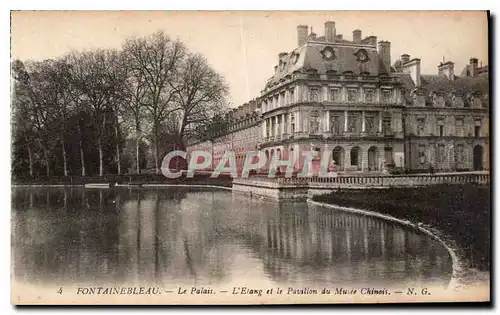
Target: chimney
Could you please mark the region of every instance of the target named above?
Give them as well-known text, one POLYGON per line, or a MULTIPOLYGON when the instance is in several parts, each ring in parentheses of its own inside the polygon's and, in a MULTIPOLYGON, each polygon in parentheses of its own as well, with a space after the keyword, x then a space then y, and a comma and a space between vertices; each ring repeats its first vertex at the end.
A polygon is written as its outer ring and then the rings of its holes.
POLYGON ((448 62, 441 63, 438 67, 438 74, 440 75, 444 75, 451 81, 455 80, 454 79, 454 63, 450 61, 446 61, 448 62))
POLYGON ((401 64, 402 72, 409 73, 416 87, 420 87, 421 85, 421 60, 417 58, 413 58, 410 62, 410 60, 406 61, 403 61, 403 56, 408 56, 408 60, 409 59, 409 55, 405 54, 401 56, 401 64))
POLYGON ((341 34, 337 35, 336 35, 335 39, 336 37, 336 40, 343 40, 343 35, 341 34))
POLYGON ((470 76, 474 77, 475 76, 477 75, 478 63, 478 59, 476 58, 471 58, 470 61, 470 65, 469 70, 470 76))
POLYGON ((335 40, 336 35, 335 22, 331 21, 327 21, 324 25, 325 25, 325 41, 328 42, 334 42, 335 40))
POLYGON ((379 59, 381 67, 382 68, 378 72, 383 73, 390 74, 391 70, 390 42, 388 41, 380 41, 379 44, 379 52, 378 50, 379 55, 379 59))
POLYGON ((360 44, 361 42, 361 37, 362 31, 358 29, 357 29, 353 31, 353 42, 357 44, 360 44))
POLYGON ((298 25, 297 28, 297 35, 298 47, 299 47, 305 44, 307 40, 308 34, 308 26, 306 25, 298 25))
POLYGON ((410 55, 406 54, 402 54, 400 58, 401 63, 403 64, 409 62, 410 59, 410 55))
POLYGON ((377 36, 370 36, 366 38, 369 40, 369 45, 374 46, 376 47, 377 45, 377 36))

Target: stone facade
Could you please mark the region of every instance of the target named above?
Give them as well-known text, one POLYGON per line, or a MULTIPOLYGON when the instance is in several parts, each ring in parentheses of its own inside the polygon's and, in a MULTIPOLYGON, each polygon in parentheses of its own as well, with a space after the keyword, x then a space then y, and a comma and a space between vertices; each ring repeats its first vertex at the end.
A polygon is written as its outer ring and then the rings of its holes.
POLYGON ((362 39, 361 30, 354 30, 352 42, 335 33, 335 22, 325 22, 325 36, 318 37, 313 33, 307 34, 307 28, 302 25, 297 28, 298 46, 290 52, 279 53, 273 76, 268 80, 259 98, 232 111, 233 122, 229 133, 206 142, 190 146, 188 150, 205 149, 212 151, 215 166, 227 149, 235 151, 238 168, 244 164, 245 152, 260 149, 269 157, 276 156, 287 160, 290 154, 296 155, 295 171, 302 169, 304 161, 300 152, 315 150, 321 156, 326 150, 331 156, 331 165, 340 172, 381 172, 390 169, 425 171, 432 169, 445 171, 489 169, 489 117, 488 68, 477 66, 478 60, 473 57, 460 76, 455 75, 453 62, 443 62, 438 66, 437 75, 423 75, 420 70, 421 60, 405 54, 391 66, 391 44, 387 41, 377 42, 377 36, 372 36, 362 39))

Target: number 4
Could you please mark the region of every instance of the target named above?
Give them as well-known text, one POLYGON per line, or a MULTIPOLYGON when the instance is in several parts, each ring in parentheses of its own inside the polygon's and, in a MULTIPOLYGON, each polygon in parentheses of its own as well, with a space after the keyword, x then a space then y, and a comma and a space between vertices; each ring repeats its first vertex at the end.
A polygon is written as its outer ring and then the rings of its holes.
POLYGON ((62 294, 63 291, 61 286, 60 288, 57 292, 57 293, 62 294))

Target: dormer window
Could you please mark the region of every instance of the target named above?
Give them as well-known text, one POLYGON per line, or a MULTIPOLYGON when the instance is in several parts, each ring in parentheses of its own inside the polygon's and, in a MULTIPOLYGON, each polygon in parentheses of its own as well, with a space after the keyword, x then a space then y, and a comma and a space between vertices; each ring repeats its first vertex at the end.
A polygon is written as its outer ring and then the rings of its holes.
POLYGON ((329 47, 325 47, 321 52, 322 55, 324 60, 329 61, 334 60, 336 57, 335 51, 332 47, 328 46, 329 47))
POLYGON ((358 62, 364 63, 369 61, 370 60, 367 52, 365 49, 360 49, 354 54, 356 57, 358 62))
POLYGON ((284 71, 286 66, 286 62, 285 62, 282 60, 280 60, 280 64, 279 65, 280 71, 284 71))

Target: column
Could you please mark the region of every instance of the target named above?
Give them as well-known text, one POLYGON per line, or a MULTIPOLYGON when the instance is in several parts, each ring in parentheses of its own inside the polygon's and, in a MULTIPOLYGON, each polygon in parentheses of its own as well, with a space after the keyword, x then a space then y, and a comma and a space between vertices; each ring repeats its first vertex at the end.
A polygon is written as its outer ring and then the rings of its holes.
POLYGON ((269 127, 269 136, 272 137, 274 136, 274 124, 273 126, 274 121, 272 117, 267 119, 270 121, 268 121, 269 127))
POLYGON ((262 137, 265 138, 266 138, 266 131, 267 119, 265 119, 264 121, 263 119, 262 126, 262 137))
POLYGON ((302 86, 298 85, 296 87, 295 99, 296 97, 296 102, 300 102, 302 99, 302 86))
POLYGON ((276 116, 274 116, 274 121, 275 121, 274 125, 275 129, 275 136, 278 136, 279 132, 278 117, 276 116))
POLYGON ((282 114, 281 117, 281 132, 282 138, 285 133, 285 114, 282 114))
POLYGON ((364 134, 366 133, 366 129, 365 116, 365 111, 362 111, 362 128, 361 133, 364 134))
POLYGON ((288 114, 287 127, 287 133, 290 135, 292 135, 291 121, 291 117, 292 113, 288 113, 287 116, 288 114))
POLYGON ((301 117, 299 109, 296 113, 295 117, 295 121, 296 127, 295 125, 296 132, 301 132, 302 130, 301 125, 302 127, 301 122, 301 117))
POLYGON ((348 112, 346 109, 344 112, 344 133, 347 133, 348 129, 348 112))
POLYGON ((382 113, 380 110, 379 115, 379 120, 378 133, 381 134, 382 132, 382 113))
POLYGON ((321 102, 328 101, 328 88, 327 86, 323 86, 321 89, 321 102))
POLYGON ((324 121, 325 121, 324 131, 326 132, 330 132, 330 111, 327 110, 325 113, 325 117, 324 121))
POLYGON ((307 111, 305 112, 304 113, 304 117, 301 119, 303 119, 302 124, 303 122, 303 131, 306 133, 310 132, 309 131, 309 115, 307 111))

